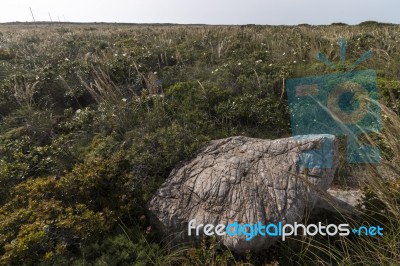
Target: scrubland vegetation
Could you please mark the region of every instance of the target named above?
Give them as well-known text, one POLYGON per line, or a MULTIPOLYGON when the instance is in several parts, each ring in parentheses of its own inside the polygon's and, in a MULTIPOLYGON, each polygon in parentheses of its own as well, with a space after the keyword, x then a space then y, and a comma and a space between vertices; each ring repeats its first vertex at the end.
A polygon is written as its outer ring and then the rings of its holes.
POLYGON ((394 178, 399 176, 400 132, 399 110, 400 106, 400 27, 369 22, 358 26, 343 25, 279 27, 249 25, 245 26, 214 26, 142 25, 0 24, 0 263, 4 265, 241 265, 396 265, 400 260, 400 182, 394 178), (381 148, 383 157, 381 165, 347 165, 343 159, 335 181, 345 187, 348 174, 355 173, 365 193, 360 205, 361 217, 329 217, 342 221, 384 225, 385 233, 383 238, 296 238, 277 245, 261 254, 234 255, 213 239, 204 240, 197 248, 181 245, 171 237, 159 235, 148 223, 145 206, 150 197, 177 164, 191 158, 197 149, 210 140, 236 135, 264 138, 290 137, 290 121, 285 89, 285 79, 343 71, 369 49, 373 49, 375 56, 362 64, 359 69, 371 68, 377 70, 384 125, 384 130, 368 139, 381 148), (349 43, 346 64, 333 70, 314 59, 319 50, 335 63, 340 62, 339 38, 346 38, 349 43))

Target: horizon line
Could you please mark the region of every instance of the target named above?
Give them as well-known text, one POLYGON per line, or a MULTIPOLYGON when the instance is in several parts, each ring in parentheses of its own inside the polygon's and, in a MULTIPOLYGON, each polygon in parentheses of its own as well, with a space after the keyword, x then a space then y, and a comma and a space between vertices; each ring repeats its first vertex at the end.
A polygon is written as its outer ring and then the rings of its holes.
POLYGON ((99 22, 95 21, 91 22, 82 22, 60 21, 20 21, 0 22, 0 25, 9 24, 34 24, 32 25, 39 24, 108 24, 119 25, 117 24, 124 25, 177 25, 210 26, 354 26, 371 25, 375 24, 377 25, 396 26, 400 25, 400 24, 388 22, 383 22, 371 20, 367 20, 356 24, 350 24, 343 22, 333 22, 329 24, 312 24, 308 23, 290 24, 257 24, 253 23, 241 24, 218 24, 196 23, 186 23, 164 22, 99 22))

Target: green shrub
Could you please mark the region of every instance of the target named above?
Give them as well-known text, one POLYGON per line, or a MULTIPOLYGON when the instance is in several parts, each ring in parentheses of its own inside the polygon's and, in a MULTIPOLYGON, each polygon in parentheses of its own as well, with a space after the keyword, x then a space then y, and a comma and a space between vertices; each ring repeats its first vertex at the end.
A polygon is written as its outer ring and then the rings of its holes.
MULTIPOLYGON (((314 60, 316 51, 324 52, 334 62, 341 60, 335 41, 338 35, 349 36, 348 61, 336 71, 345 70, 366 50, 374 48, 375 56, 362 64, 367 68, 377 69, 381 101, 398 114, 399 104, 400 56, 398 26, 369 22, 359 26, 334 25, 330 26, 271 27, 255 25, 235 26, 184 26, 92 25, 26 26, 30 30, 14 25, 1 25, 0 72, 0 220, 0 263, 7 265, 94 265, 119 264, 123 265, 178 264, 188 265, 277 264, 290 264, 297 260, 304 264, 347 264, 364 262, 359 254, 363 254, 376 264, 395 264, 398 241, 396 237, 362 243, 350 239, 345 241, 338 239, 300 239, 298 244, 282 244, 272 248, 265 254, 233 255, 212 238, 190 249, 168 245, 153 230, 147 230, 144 206, 174 167, 187 160, 207 141, 235 135, 264 138, 288 137, 290 131, 284 81, 288 78, 325 74, 333 70, 314 60), (340 250, 341 245, 347 245, 347 251, 340 250)), ((396 209, 398 204, 397 182, 384 179, 379 186, 367 186, 362 209, 368 217, 381 221, 392 233, 398 229, 396 209)), ((381 149, 384 161, 393 167, 397 161, 398 130, 389 135, 376 134, 370 138, 381 149)), ((399 128, 386 110, 382 117, 386 129, 399 128)), ((339 174, 359 173, 361 168, 343 164, 339 174)), ((372 169, 371 173, 382 174, 381 170, 372 169)))
POLYGON ((124 162, 115 157, 106 160, 76 165, 72 171, 61 177, 52 176, 44 178, 38 178, 29 180, 16 186, 11 193, 10 200, 0 208, 0 215, 2 222, 0 229, 2 252, 2 263, 15 264, 24 262, 28 264, 54 259, 54 256, 65 255, 69 252, 76 252, 78 247, 83 243, 92 241, 112 228, 118 218, 125 219, 129 213, 134 214, 141 211, 135 203, 133 185, 130 178, 124 171, 124 162))

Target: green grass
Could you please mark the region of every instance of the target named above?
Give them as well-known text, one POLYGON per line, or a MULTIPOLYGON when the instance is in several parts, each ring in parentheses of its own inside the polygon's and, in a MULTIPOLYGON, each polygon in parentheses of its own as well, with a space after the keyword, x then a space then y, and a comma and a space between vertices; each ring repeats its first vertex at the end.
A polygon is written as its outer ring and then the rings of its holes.
POLYGON ((394 265, 399 259, 399 183, 395 180, 386 180, 387 175, 399 177, 399 120, 400 44, 399 25, 384 25, 370 22, 357 26, 338 25, 326 26, 246 26, 70 24, 0 24, 0 214, 0 263, 4 265, 116 265, 313 265, 394 265), (262 253, 241 255, 233 254, 214 239, 207 239, 195 246, 177 244, 173 238, 159 235, 149 224, 144 206, 176 165, 191 158, 200 147, 210 140, 236 135, 264 138, 277 138, 291 136, 285 82, 288 78, 326 74, 336 71, 326 67, 315 59, 316 51, 324 52, 333 62, 340 62, 338 38, 347 38, 349 43, 346 65, 355 62, 361 54, 372 48, 375 56, 360 66, 377 70, 379 90, 383 110, 384 130, 366 139, 379 147, 384 153, 383 163, 378 167, 348 165, 343 158, 334 185, 347 185, 349 173, 356 173, 354 177, 364 190, 364 200, 360 202, 362 217, 326 217, 356 224, 367 222, 384 224, 385 236, 381 239, 369 238, 355 239, 297 238, 281 243, 262 253))

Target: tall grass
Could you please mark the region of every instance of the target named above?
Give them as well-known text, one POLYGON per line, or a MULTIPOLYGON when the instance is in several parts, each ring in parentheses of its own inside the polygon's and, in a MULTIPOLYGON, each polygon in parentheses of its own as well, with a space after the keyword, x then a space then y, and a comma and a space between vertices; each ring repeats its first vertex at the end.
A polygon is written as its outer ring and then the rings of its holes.
MULTIPOLYGON (((323 52, 333 61, 338 62, 339 56, 336 41, 340 38, 349 39, 349 60, 355 59, 372 47, 376 55, 373 60, 366 62, 365 67, 377 69, 378 75, 387 86, 392 86, 391 80, 400 80, 399 26, 377 26, 372 24, 361 26, 314 26, 280 27, 242 26, 163 26, 113 25, 55 25, 51 27, 44 25, 0 25, 0 44, 6 48, 0 48, 0 59, 6 63, 3 72, 0 68, 0 79, 4 87, 4 94, 14 96, 12 103, 19 108, 10 118, 0 117, 2 124, 9 123, 11 127, 24 125, 42 143, 46 143, 56 136, 53 130, 60 120, 77 128, 92 128, 86 124, 95 123, 107 134, 117 131, 121 135, 114 138, 124 140, 133 135, 138 145, 133 154, 142 160, 139 166, 151 162, 151 158, 158 155, 162 160, 152 162, 155 168, 175 154, 169 151, 169 143, 179 138, 196 136, 195 142, 199 142, 212 134, 203 129, 206 123, 197 125, 202 131, 193 129, 196 134, 188 134, 186 128, 194 121, 182 119, 182 130, 178 122, 167 128, 174 113, 167 113, 164 109, 163 88, 171 87, 177 83, 198 80, 201 88, 210 85, 232 91, 242 98, 243 92, 259 90, 259 96, 275 96, 284 105, 284 80, 289 77, 316 75, 329 71, 320 64, 315 62, 314 56, 317 51, 323 52), (61 88, 67 88, 73 96, 76 103, 61 111, 73 114, 70 122, 67 117, 54 119, 53 110, 48 111, 47 106, 60 105, 65 98, 36 107, 35 96, 38 90, 41 99, 46 96, 43 90, 47 89, 51 95, 61 88), (10 86, 6 83, 11 67, 15 75, 24 77, 10 86), (87 123, 80 111, 87 107, 94 118, 87 123), (159 142, 166 147, 165 154, 159 155, 159 142), (136 128, 132 134, 123 138, 124 133, 136 128), (141 141, 155 132, 146 143, 141 141), (81 88, 87 94, 83 96, 78 93, 81 88), (177 133, 172 134, 175 124, 177 133), (139 115, 146 119, 136 119, 139 115)), ((150 264, 163 265, 191 264, 202 265, 226 265, 250 263, 256 265, 281 263, 281 265, 349 265, 353 264, 394 265, 400 260, 399 239, 400 217, 399 213, 400 183, 396 180, 400 173, 400 121, 397 114, 382 105, 383 120, 385 124, 383 131, 365 139, 370 144, 380 147, 385 157, 380 165, 351 166, 364 190, 364 197, 360 205, 360 215, 352 216, 337 207, 336 220, 357 225, 365 223, 380 224, 386 229, 384 238, 372 237, 328 239, 324 238, 297 238, 281 243, 262 254, 248 254, 244 257, 235 256, 215 241, 204 242, 198 248, 180 247, 167 240, 158 244, 162 248, 156 248, 146 235, 135 235, 126 233, 132 244, 143 243, 143 248, 135 247, 150 264)), ((392 100, 399 101, 392 88, 388 88, 392 100)), ((233 128, 234 119, 229 119, 226 127, 233 128)), ((236 106, 230 102, 225 103, 227 110, 236 106)), ((3 106, 0 98, 0 109, 10 109, 8 104, 3 106)), ((333 200, 326 193, 325 198, 333 204, 333 200)), ((249 100, 244 106, 254 102, 249 100)), ((239 125, 237 132, 242 132, 239 125)))
POLYGON ((381 106, 384 129, 374 138, 366 138, 369 144, 380 148, 382 153, 382 160, 379 165, 367 164, 359 168, 358 178, 363 191, 363 196, 359 201, 358 210, 353 213, 344 212, 330 200, 331 197, 327 194, 321 195, 338 210, 330 220, 338 223, 347 223, 355 227, 373 225, 379 225, 384 228, 384 236, 350 236, 331 239, 316 237, 291 238, 292 243, 284 247, 284 248, 294 265, 398 265, 400 261, 400 147, 400 119, 397 114, 385 106, 381 106))

